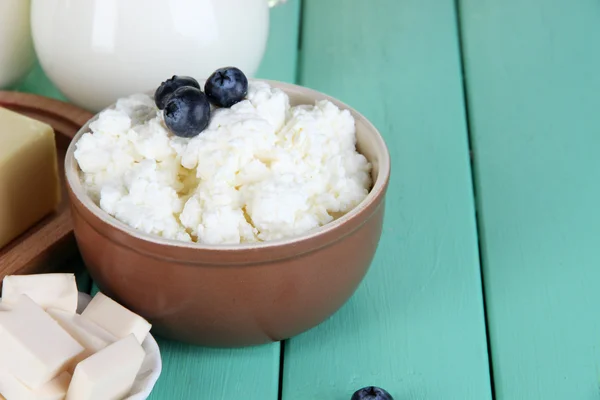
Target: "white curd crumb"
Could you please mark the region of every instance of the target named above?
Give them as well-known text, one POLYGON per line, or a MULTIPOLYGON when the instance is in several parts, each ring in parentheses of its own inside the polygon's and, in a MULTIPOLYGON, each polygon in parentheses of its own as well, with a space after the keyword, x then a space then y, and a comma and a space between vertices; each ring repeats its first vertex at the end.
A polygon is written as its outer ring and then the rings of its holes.
POLYGON ((75 157, 82 171, 82 181, 88 192, 102 209, 119 220, 141 231, 171 239, 209 244, 234 244, 276 240, 301 234, 328 223, 354 208, 367 196, 371 183, 371 165, 356 149, 356 133, 354 120, 349 110, 342 110, 327 100, 318 101, 313 105, 290 107, 289 98, 284 92, 264 82, 250 82, 247 99, 227 109, 214 109, 208 127, 199 135, 190 139, 173 136, 166 129, 162 115, 149 95, 138 94, 118 100, 115 108, 101 113, 76 145, 75 157))

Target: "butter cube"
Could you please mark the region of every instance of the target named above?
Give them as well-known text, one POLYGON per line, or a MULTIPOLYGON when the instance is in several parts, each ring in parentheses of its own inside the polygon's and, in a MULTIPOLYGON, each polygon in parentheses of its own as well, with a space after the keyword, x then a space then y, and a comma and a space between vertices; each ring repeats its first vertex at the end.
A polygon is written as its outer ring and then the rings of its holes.
POLYGON ((99 291, 81 314, 81 316, 97 324, 118 338, 122 339, 133 333, 140 344, 144 341, 151 328, 151 324, 141 317, 116 302, 99 291))
POLYGON ((33 390, 29 388, 12 375, 8 374, 0 374, 0 392, 5 396, 6 400, 64 400, 71 380, 71 374, 64 372, 54 379, 38 388, 33 390))
POLYGON ((96 324, 84 318, 80 315, 71 313, 57 309, 48 309, 47 313, 67 332, 84 347, 84 351, 73 360, 72 365, 69 369, 72 371, 78 363, 118 340, 115 336, 111 334, 96 324))
POLYGON ((22 295, 9 311, 0 313, 0 370, 13 375, 30 388, 36 389, 48 382, 65 370, 72 360, 85 349, 41 308, 26 295, 22 295))
POLYGON ((107 347, 78 364, 76 368, 69 388, 67 393, 66 400, 120 400, 130 393, 145 356, 145 352, 133 334, 107 347))
POLYGON ((50 126, 46 124, 0 107, 0 248, 24 232, 41 219, 55 210, 60 202, 61 196, 54 131, 50 126))
POLYGON ((23 294, 29 296, 33 301, 44 309, 51 308, 57 308, 72 313, 76 313, 78 302, 78 291, 74 274, 70 273, 53 273, 51 274, 17 275, 6 276, 3 281, 2 288, 2 295, 3 303, 8 304, 14 303, 23 294))

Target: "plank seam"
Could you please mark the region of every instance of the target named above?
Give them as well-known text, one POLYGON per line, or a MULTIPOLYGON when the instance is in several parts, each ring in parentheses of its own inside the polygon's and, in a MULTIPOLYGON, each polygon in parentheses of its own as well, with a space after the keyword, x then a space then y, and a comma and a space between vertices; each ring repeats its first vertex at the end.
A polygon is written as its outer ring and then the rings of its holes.
POLYGON ((297 51, 296 60, 295 83, 301 85, 303 80, 302 69, 303 55, 302 50, 303 44, 304 28, 305 20, 306 22, 305 13, 306 9, 305 8, 306 4, 304 0, 299 0, 299 9, 298 32, 297 51))
POLYGON ((478 176, 476 162, 476 156, 474 150, 474 138, 472 132, 470 113, 470 103, 468 91, 465 50, 465 40, 463 31, 461 18, 462 10, 461 4, 462 0, 454 0, 455 4, 456 23, 462 80, 461 84, 462 88, 469 153, 472 191, 474 202, 475 220, 477 236, 477 245, 480 273, 483 306, 486 337, 486 342, 488 357, 488 367, 490 382, 492 400, 496 400, 492 349, 491 342, 490 322, 487 310, 484 269, 484 259, 483 255, 484 247, 482 236, 483 232, 482 221, 480 220, 479 205, 476 182, 478 176))
MULTIPOLYGON (((305 20, 304 16, 305 10, 305 3, 303 0, 299 0, 299 5, 298 24, 297 22, 298 29, 297 46, 294 82, 296 84, 301 84, 302 75, 301 74, 302 56, 303 30, 305 20)), ((285 347, 286 341, 282 340, 280 343, 279 362, 278 390, 277 395, 278 400, 283 400, 284 371, 285 355, 285 347)))
POLYGON ((282 400, 283 398, 283 393, 284 371, 284 365, 285 349, 285 345, 286 341, 284 340, 280 342, 279 366, 279 370, 278 391, 278 400, 282 400))

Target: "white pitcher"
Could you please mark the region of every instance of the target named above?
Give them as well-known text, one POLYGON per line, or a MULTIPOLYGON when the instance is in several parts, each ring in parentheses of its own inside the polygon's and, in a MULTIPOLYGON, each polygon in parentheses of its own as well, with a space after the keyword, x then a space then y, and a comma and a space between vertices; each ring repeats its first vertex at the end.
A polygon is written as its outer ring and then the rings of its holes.
POLYGON ((125 95, 150 90, 175 74, 192 76, 198 79, 206 78, 217 68, 230 65, 238 67, 249 76, 254 75, 264 54, 269 29, 268 0, 32 0, 31 20, 34 44, 41 65, 47 75, 64 95, 72 102, 91 111, 98 111, 125 95))
POLYGON ((12 86, 19 82, 31 69, 35 61, 35 58, 31 35, 29 13, 30 15, 30 4, 29 0, 0 0, 0 88, 7 88, 12 86))

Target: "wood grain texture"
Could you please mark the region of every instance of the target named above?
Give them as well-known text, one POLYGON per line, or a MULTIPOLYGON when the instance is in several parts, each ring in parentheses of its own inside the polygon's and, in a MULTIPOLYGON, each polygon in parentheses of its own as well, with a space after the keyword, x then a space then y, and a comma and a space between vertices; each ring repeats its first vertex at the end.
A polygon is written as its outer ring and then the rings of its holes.
POLYGON ((329 399, 348 400, 355 389, 368 385, 381 385, 397 399, 483 400, 491 398, 483 307, 466 125, 463 104, 459 50, 454 2, 450 0, 383 0, 375 4, 361 0, 305 1, 301 61, 301 83, 333 95, 355 107, 373 121, 385 137, 391 153, 393 169, 387 203, 384 233, 376 259, 365 281, 347 305, 324 324, 286 343, 284 357, 283 400, 329 399))
POLYGON ((600 211, 600 73, 600 4, 595 0, 540 0, 522 1, 461 0, 461 12, 471 129, 476 168, 485 283, 497 399, 520 400, 596 399, 599 395, 600 359, 600 211))
MULTIPOLYGON (((40 221, 34 226, 0 250, 0 281, 5 275, 14 274, 24 274, 48 272, 72 269, 64 263, 75 256, 77 252, 72 230, 72 224, 69 206, 63 179, 63 188, 62 201, 57 211, 40 221)), ((4 107, 49 124, 55 129, 58 156, 59 170, 63 170, 64 155, 71 139, 79 129, 91 116, 88 112, 69 104, 36 95, 12 92, 0 92, 0 106, 4 107)))

